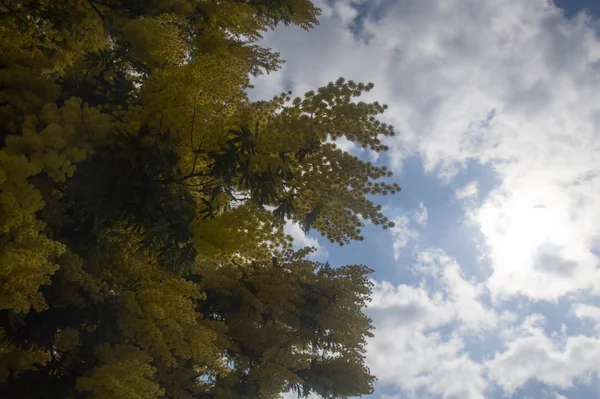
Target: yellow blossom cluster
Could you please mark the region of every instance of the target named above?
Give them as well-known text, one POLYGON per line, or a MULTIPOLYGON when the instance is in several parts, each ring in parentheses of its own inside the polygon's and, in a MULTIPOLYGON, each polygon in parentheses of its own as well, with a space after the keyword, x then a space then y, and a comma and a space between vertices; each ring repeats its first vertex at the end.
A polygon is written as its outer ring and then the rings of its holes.
POLYGON ((44 305, 44 301, 38 290, 39 286, 50 283, 49 277, 59 268, 55 260, 65 249, 64 245, 50 239, 43 233, 47 224, 35 216, 45 205, 39 190, 30 183, 29 179, 43 173, 56 182, 64 182, 73 175, 76 163, 80 162, 93 152, 92 142, 105 143, 109 135, 111 117, 95 109, 82 106, 81 100, 70 99, 60 109, 53 103, 45 105, 37 116, 29 115, 25 117, 21 135, 10 135, 6 137, 4 147, 0 152, 0 239, 3 243, 0 259, 3 266, 0 270, 0 308, 27 311, 31 305, 40 310, 44 305))
POLYGON ((79 378, 75 387, 78 392, 88 393, 90 398, 97 399, 152 399, 162 397, 165 391, 153 380, 156 369, 149 364, 151 357, 139 349, 133 346, 121 345, 112 346, 107 343, 97 348, 98 357, 100 362, 89 377, 79 378))
POLYGON ((131 21, 125 26, 124 31, 125 36, 132 46, 137 56, 147 65, 152 68, 164 68, 169 65, 179 66, 183 63, 189 48, 180 32, 180 26, 184 26, 186 22, 185 18, 176 14, 168 14, 164 13, 156 17, 149 17, 143 16, 131 21))
POLYGON ((30 307, 42 309, 45 304, 42 296, 38 291, 40 285, 50 283, 49 276, 55 272, 58 267, 54 262, 55 257, 64 251, 64 246, 42 234, 46 224, 36 218, 35 213, 44 206, 40 193, 26 180, 30 177, 38 173, 40 169, 34 165, 23 155, 8 155, 5 150, 0 151, 0 266, 0 309, 11 309, 17 311, 28 311, 30 307))
MULTIPOLYGON (((4 343, 0 343, 0 384, 6 381, 11 375, 15 375, 24 370, 30 369, 33 364, 43 364, 49 360, 50 360, 50 354, 44 350, 33 348, 26 348, 4 343)), ((5 338, 2 330, 0 330, 0 340, 5 338)))
POLYGON ((21 135, 11 135, 6 138, 4 151, 10 155, 24 155, 29 159, 30 163, 55 181, 64 182, 68 177, 72 177, 75 170, 75 164, 85 159, 93 150, 90 142, 90 138, 86 136, 86 124, 90 124, 90 130, 87 132, 97 140, 105 140, 110 126, 110 119, 108 115, 100 115, 99 110, 82 109, 81 99, 70 99, 60 109, 53 103, 46 104, 42 109, 39 115, 27 115, 23 124, 21 135))
POLYGON ((115 232, 115 237, 110 240, 108 266, 103 270, 104 280, 113 281, 112 289, 118 296, 119 309, 118 324, 128 342, 134 343, 157 358, 172 366, 178 363, 178 359, 188 359, 201 364, 215 364, 218 352, 214 344, 214 333, 201 324, 201 316, 195 312, 194 305, 196 301, 203 299, 198 286, 180 276, 174 275, 159 267, 154 254, 140 247, 139 239, 130 230, 115 232))
POLYGON ((308 28, 316 24, 319 11, 309 0, 253 1, 215 0, 154 0, 144 1, 90 0, 3 0, 0 8, 0 397, 35 397, 35 384, 53 386, 55 396, 106 399, 197 398, 275 398, 291 388, 330 397, 369 394, 373 379, 364 366, 363 352, 371 321, 362 313, 370 289, 365 266, 331 267, 307 260, 310 249, 294 252, 283 228, 286 222, 298 223, 342 244, 358 238, 364 220, 387 227, 392 224, 367 195, 396 193, 390 172, 339 149, 334 143, 342 137, 374 152, 386 151, 383 137, 393 135, 393 129, 376 118, 387 106, 358 100, 373 86, 341 79, 295 99, 288 91, 268 101, 250 101, 251 76, 275 70, 283 63, 278 54, 256 44, 262 33, 283 23, 308 28))
POLYGON ((246 205, 242 205, 221 214, 214 218, 205 220, 199 218, 192 223, 190 229, 193 234, 196 251, 201 259, 228 260, 233 258, 250 259, 263 259, 270 258, 274 250, 281 246, 289 245, 282 233, 283 226, 281 222, 268 213, 246 205))

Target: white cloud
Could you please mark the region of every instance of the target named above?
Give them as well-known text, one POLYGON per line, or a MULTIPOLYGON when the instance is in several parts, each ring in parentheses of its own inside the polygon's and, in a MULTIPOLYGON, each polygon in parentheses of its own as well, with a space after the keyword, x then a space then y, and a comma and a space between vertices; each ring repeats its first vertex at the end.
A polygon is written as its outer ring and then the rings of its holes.
POLYGON ((353 19, 357 17, 358 13, 356 9, 351 6, 348 2, 340 1, 333 3, 333 7, 335 10, 336 15, 341 21, 346 26, 352 23, 353 19))
POLYGON ((476 181, 472 181, 466 185, 458 189, 457 189, 455 194, 457 198, 461 200, 469 198, 476 197, 478 194, 478 182, 476 181))
MULTIPOLYGON (((298 395, 295 393, 291 391, 286 393, 280 398, 283 399, 298 399, 298 395)), ((304 399, 321 399, 321 397, 315 394, 310 394, 304 399)))
POLYGON ((566 389, 570 388, 578 381, 588 381, 590 376, 600 371, 600 365, 597 360, 600 355, 600 337, 579 335, 568 336, 563 332, 552 337, 548 336, 544 330, 545 318, 540 315, 533 315, 527 318, 518 335, 507 344, 507 348, 504 352, 498 353, 486 363, 489 379, 504 388, 505 392, 510 395, 529 381, 537 381, 555 388, 566 389))
POLYGON ((409 225, 410 222, 408 217, 405 216, 394 219, 395 226, 389 230, 394 238, 393 246, 394 260, 398 261, 400 257, 401 250, 408 244, 410 240, 414 240, 418 239, 418 232, 415 230, 410 228, 409 225))
POLYGON ((443 250, 437 249, 420 252, 418 256, 418 263, 415 268, 434 277, 437 283, 441 285, 437 290, 445 293, 447 300, 452 306, 453 312, 460 323, 458 329, 462 331, 479 333, 495 328, 499 320, 496 314, 481 303, 480 298, 485 295, 485 288, 483 284, 465 279, 460 266, 455 259, 449 256, 443 250))
POLYGON ((368 148, 364 148, 360 147, 357 143, 349 140, 344 137, 340 137, 333 141, 331 141, 340 149, 353 155, 361 157, 366 157, 371 162, 377 162, 379 158, 379 153, 373 151, 368 148))
POLYGON ((358 147, 355 142, 349 140, 344 137, 340 137, 342 138, 338 138, 335 142, 335 145, 343 151, 347 152, 351 153, 349 152, 355 151, 358 147))
POLYGON ((577 304, 572 307, 572 313, 578 318, 582 320, 590 320, 594 324, 596 332, 600 335, 600 308, 596 306, 585 304, 577 304))
POLYGON ((494 271, 489 280, 490 291, 498 295, 509 295, 522 294, 534 299, 554 300, 559 297, 578 290, 597 290, 600 273, 597 267, 599 261, 591 251, 591 241, 596 234, 595 229, 586 229, 583 219, 580 224, 574 219, 581 210, 574 210, 573 199, 552 184, 545 184, 532 177, 521 181, 505 182, 502 188, 492 193, 481 207, 475 213, 475 218, 478 222, 485 237, 494 271))
POLYGON ((600 177, 597 160, 600 155, 600 143, 597 132, 600 125, 600 95, 588 85, 600 83, 598 70, 599 42, 584 20, 569 22, 544 1, 470 2, 440 7, 439 3, 430 1, 414 7, 413 12, 429 21, 415 40, 421 44, 399 44, 400 49, 417 55, 401 62, 403 70, 414 71, 418 63, 426 63, 425 73, 408 74, 416 82, 428 82, 439 87, 424 91, 428 94, 413 93, 415 98, 427 97, 422 106, 416 106, 412 125, 418 136, 418 148, 428 169, 449 177, 467 160, 472 159, 494 167, 502 183, 475 214, 485 236, 494 273, 489 287, 496 296, 525 295, 534 299, 552 300, 578 290, 598 290, 597 258, 590 251, 600 233, 600 225, 590 221, 598 220, 600 207, 596 194, 600 189, 600 177), (467 7, 477 18, 461 22, 467 7), (446 30, 452 24, 456 29, 446 30))
POLYGON ((419 209, 415 211, 414 216, 415 221, 420 225, 424 227, 427 223, 428 219, 428 210, 425 206, 423 202, 419 202, 419 209))
POLYGON ((310 256, 317 259, 326 259, 328 256, 328 252, 327 248, 320 244, 318 239, 310 236, 305 233, 302 229, 299 224, 287 221, 284 227, 284 231, 286 235, 291 235, 294 241, 294 249, 300 249, 306 247, 313 247, 316 251, 310 256))
POLYGON ((418 252, 415 268, 421 278, 417 285, 402 284, 395 286, 387 282, 376 282, 368 313, 375 323, 375 338, 370 340, 367 352, 367 362, 371 370, 382 383, 394 385, 409 393, 423 391, 430 395, 441 395, 445 398, 484 398, 483 393, 488 385, 484 377, 484 367, 471 359, 464 351, 463 335, 480 335, 492 330, 498 325, 499 317, 481 303, 482 286, 464 279, 456 261, 440 250, 418 252), (442 328, 456 326, 455 332, 446 337, 442 332, 442 328))

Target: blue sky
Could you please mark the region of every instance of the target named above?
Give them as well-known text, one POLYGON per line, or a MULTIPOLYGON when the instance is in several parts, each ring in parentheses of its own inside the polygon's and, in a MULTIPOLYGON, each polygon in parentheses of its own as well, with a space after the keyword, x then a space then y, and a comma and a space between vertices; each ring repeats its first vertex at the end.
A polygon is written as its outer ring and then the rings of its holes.
MULTIPOLYGON (((383 121, 394 124, 398 134, 389 141, 390 151, 375 162, 390 166, 403 190, 397 196, 378 199, 397 226, 387 232, 371 225, 364 228, 365 240, 340 249, 314 233, 306 237, 297 226, 287 226, 299 246, 317 246, 316 258, 338 265, 361 262, 373 268, 374 293, 367 311, 375 322, 375 337, 369 342, 366 361, 378 381, 373 399, 435 398, 454 399, 508 398, 537 399, 600 398, 600 212, 600 39, 598 35, 600 3, 594 1, 496 0, 323 0, 317 3, 323 10, 319 26, 309 32, 290 27, 266 34, 263 43, 277 51, 288 61, 280 71, 257 79, 254 96, 265 98, 291 88, 297 93, 317 88, 340 77, 376 84, 365 100, 377 100, 390 105, 383 121)), ((338 141, 339 147, 367 160, 374 157, 349 141, 338 141)))
POLYGON ((592 0, 556 0, 555 3, 557 6, 563 9, 568 17, 575 15, 583 10, 584 10, 595 16, 600 16, 600 3, 596 1, 592 0))

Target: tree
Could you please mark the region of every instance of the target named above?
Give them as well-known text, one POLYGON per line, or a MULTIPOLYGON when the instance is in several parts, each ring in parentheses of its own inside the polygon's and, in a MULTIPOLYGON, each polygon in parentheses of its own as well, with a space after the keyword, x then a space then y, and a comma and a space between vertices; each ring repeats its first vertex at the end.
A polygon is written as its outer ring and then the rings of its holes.
POLYGON ((314 392, 328 399, 370 393, 373 379, 364 365, 364 345, 372 326, 362 310, 371 290, 366 266, 331 267, 307 259, 310 249, 294 252, 282 229, 287 219, 343 245, 359 238, 363 220, 387 227, 392 225, 367 195, 395 193, 399 186, 383 182, 391 173, 338 149, 331 141, 343 137, 378 152, 387 150, 380 137, 393 134, 393 129, 375 118, 387 107, 353 100, 373 86, 341 79, 293 100, 289 91, 269 101, 249 102, 250 76, 278 69, 279 55, 256 44, 261 32, 282 23, 311 28, 320 12, 307 0, 258 1, 130 0, 2 0, 0 12, 0 396, 26 398, 272 398, 291 388, 303 397, 314 392))

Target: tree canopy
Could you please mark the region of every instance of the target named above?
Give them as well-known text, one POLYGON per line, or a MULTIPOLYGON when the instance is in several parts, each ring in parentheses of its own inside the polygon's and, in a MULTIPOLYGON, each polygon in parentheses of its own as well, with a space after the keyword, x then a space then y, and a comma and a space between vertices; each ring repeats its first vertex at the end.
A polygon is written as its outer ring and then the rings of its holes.
POLYGON ((369 268, 361 265, 335 267, 310 260, 311 249, 293 251, 283 224, 296 223, 342 245, 360 239, 364 221, 387 227, 393 225, 367 196, 398 192, 398 186, 385 181, 392 173, 340 150, 333 142, 342 137, 377 152, 388 150, 381 139, 394 133, 392 127, 376 119, 387 107, 357 99, 373 85, 340 80, 295 98, 287 91, 269 101, 250 101, 251 77, 276 70, 283 63, 278 54, 257 44, 262 33, 281 24, 312 28, 320 12, 309 0, 2 0, 0 7, 0 398, 274 398, 291 389, 303 397, 313 392, 327 399, 371 393, 373 378, 364 364, 365 339, 371 334, 371 322, 362 312, 370 293, 369 268))

